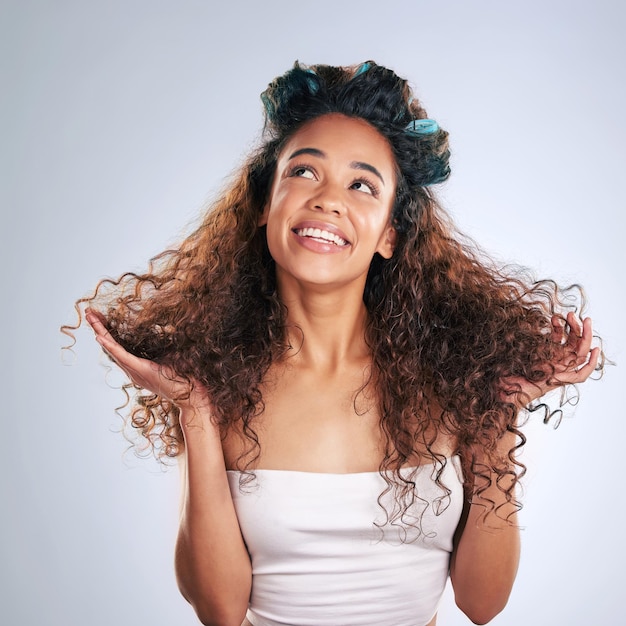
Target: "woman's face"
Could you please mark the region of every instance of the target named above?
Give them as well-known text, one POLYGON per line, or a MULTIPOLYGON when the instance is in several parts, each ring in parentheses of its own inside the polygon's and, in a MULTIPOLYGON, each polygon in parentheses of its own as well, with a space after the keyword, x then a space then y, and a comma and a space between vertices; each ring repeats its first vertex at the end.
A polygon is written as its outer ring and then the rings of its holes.
POLYGON ((276 264, 278 281, 293 280, 312 285, 334 287, 349 284, 359 285, 363 289, 370 264, 375 252, 388 259, 392 256, 397 235, 390 221, 396 187, 395 161, 387 139, 365 121, 336 114, 328 114, 307 123, 289 139, 279 156, 269 200, 258 223, 266 226, 268 247, 276 264))

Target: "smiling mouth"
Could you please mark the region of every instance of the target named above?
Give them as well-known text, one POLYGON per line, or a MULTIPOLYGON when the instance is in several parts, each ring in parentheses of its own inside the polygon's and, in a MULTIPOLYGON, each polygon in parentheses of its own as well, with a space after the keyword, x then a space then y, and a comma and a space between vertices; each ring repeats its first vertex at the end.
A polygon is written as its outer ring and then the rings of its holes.
POLYGON ((309 228, 295 229, 294 232, 299 236, 309 238, 322 243, 330 243, 339 246, 346 246, 350 243, 335 234, 325 230, 317 228, 307 227, 309 228))

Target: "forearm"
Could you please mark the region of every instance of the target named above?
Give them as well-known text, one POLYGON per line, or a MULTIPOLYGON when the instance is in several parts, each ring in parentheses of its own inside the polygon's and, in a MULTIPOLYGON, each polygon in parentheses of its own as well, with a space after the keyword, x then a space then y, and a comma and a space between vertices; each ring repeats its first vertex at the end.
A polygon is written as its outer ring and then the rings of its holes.
POLYGON ((251 564, 239 527, 228 484, 219 433, 211 423, 209 417, 197 414, 192 421, 192 426, 184 426, 185 444, 185 459, 181 518, 176 549, 176 571, 179 587, 183 596, 192 604, 202 623, 223 626, 241 626, 248 603, 251 586, 251 564))
POLYGON ((451 580, 453 585, 456 603, 470 619, 476 623, 487 623, 504 608, 508 600, 518 568, 520 552, 520 539, 515 514, 507 522, 497 524, 492 521, 485 524, 481 518, 484 510, 479 504, 472 504, 461 536, 451 562, 451 580))
MULTIPOLYGON (((502 477, 498 485, 492 473, 490 483, 482 493, 475 494, 464 512, 464 517, 460 525, 455 548, 452 558, 450 573, 457 605, 475 623, 483 624, 488 622, 504 608, 508 600, 517 572, 520 555, 520 535, 517 523, 517 506, 507 500, 506 491, 514 481, 513 474, 502 477)), ((511 463, 511 473, 515 469, 511 463)))

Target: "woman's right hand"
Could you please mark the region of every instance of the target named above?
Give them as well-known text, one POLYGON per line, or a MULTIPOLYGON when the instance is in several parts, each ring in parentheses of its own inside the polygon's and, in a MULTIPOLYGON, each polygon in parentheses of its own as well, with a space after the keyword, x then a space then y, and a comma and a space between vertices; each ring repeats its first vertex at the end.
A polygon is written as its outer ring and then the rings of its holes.
POLYGON ((85 312, 85 317, 95 334, 96 339, 106 353, 124 372, 135 385, 170 401, 182 410, 189 409, 197 410, 210 409, 210 405, 206 391, 197 381, 188 381, 176 375, 172 368, 158 364, 150 360, 138 357, 125 350, 112 336, 106 326, 106 319, 103 314, 88 307, 85 312))

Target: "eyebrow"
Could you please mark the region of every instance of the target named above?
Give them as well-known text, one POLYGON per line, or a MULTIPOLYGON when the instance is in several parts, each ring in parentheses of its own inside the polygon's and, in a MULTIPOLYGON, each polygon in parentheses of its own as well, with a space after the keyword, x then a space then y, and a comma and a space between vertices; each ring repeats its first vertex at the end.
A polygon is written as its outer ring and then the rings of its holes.
MULTIPOLYGON (((327 157, 326 153, 316 148, 305 147, 297 150, 289 156, 289 161, 301 155, 306 154, 314 156, 323 159, 327 157)), ((384 185, 385 183, 384 179, 379 171, 375 167, 368 163, 359 161, 354 161, 350 163, 350 167, 354 169, 369 171, 378 177, 384 185)))

